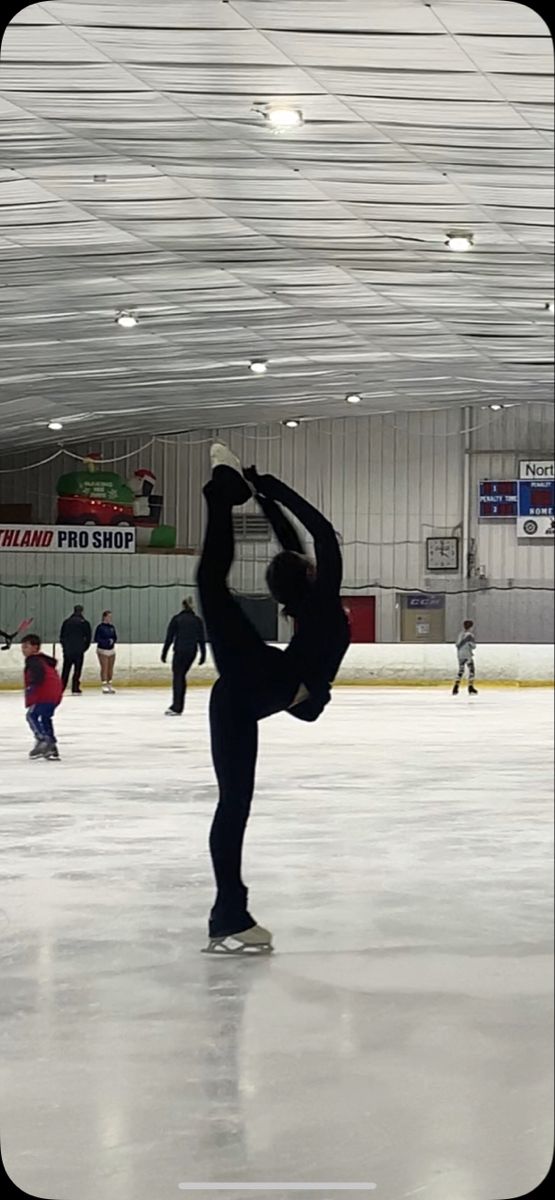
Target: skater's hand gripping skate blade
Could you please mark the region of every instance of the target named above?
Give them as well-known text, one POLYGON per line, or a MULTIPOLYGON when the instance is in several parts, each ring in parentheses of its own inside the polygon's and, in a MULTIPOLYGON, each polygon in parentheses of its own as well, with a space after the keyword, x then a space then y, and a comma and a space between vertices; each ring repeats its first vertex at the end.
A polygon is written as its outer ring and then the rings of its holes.
POLYGON ((261 485, 262 481, 261 477, 258 473, 256 466, 253 465, 243 470, 243 475, 245 479, 251 487, 254 493, 261 493, 262 489, 261 485))
POLYGON ((266 955, 273 952, 272 935, 268 930, 256 925, 246 930, 221 937, 210 937, 208 945, 203 951, 203 953, 251 956, 256 955, 266 955))

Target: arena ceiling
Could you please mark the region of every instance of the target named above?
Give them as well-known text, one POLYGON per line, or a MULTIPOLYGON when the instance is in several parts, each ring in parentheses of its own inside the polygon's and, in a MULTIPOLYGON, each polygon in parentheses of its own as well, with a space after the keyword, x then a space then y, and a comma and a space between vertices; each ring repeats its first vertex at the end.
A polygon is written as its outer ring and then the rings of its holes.
POLYGON ((549 400, 552 393, 552 69, 553 49, 548 29, 532 8, 504 0, 150 0, 50 0, 23 8, 3 34, 0 69, 0 449, 60 440, 45 425, 61 420, 65 439, 194 428, 457 405, 549 400), (267 105, 289 105, 302 113, 302 124, 276 132, 264 114, 267 105), (474 246, 466 253, 453 253, 444 243, 451 231, 471 233, 474 246), (137 327, 125 331, 114 319, 124 309, 137 314, 137 327), (252 359, 268 363, 264 376, 248 370, 252 359), (348 410, 346 393, 360 393, 359 407, 348 410))

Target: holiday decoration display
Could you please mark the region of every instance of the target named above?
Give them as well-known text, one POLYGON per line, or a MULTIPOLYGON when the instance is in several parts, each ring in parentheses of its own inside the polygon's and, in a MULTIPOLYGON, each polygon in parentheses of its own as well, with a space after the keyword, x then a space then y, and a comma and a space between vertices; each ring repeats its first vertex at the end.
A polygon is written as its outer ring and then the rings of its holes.
POLYGON ((103 468, 99 455, 92 453, 84 458, 82 468, 60 476, 57 485, 57 504, 56 523, 60 525, 103 526, 126 526, 136 528, 137 545, 144 547, 172 549, 176 543, 176 531, 174 527, 160 524, 163 505, 163 496, 155 494, 156 476, 147 468, 138 468, 126 483, 118 473, 103 468))

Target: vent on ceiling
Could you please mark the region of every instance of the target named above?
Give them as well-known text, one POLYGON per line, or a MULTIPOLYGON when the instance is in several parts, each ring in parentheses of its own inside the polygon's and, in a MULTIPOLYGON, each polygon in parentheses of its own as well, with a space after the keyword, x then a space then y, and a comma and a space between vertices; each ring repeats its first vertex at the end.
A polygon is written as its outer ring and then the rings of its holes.
POLYGON ((241 513, 233 515, 233 523, 235 538, 238 542, 255 542, 266 543, 271 540, 271 528, 265 516, 258 514, 241 513))

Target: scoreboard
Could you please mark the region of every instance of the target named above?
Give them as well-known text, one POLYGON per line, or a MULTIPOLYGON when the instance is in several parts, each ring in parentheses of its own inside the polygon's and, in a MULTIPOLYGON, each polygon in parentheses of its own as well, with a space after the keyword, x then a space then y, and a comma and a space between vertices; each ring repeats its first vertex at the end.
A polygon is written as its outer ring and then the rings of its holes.
POLYGON ((497 520, 513 520, 516 524, 516 534, 519 539, 538 539, 555 540, 555 481, 551 464, 522 463, 521 468, 521 478, 514 480, 481 480, 479 486, 479 519, 484 521, 497 520))
POLYGON ((522 538, 555 538, 555 480, 551 479, 530 480, 521 478, 518 482, 518 496, 517 537, 522 538))
POLYGON ((482 480, 480 484, 479 503, 479 519, 516 519, 518 514, 518 481, 514 480, 504 481, 482 480))

